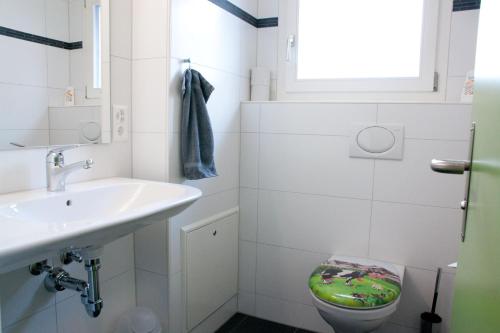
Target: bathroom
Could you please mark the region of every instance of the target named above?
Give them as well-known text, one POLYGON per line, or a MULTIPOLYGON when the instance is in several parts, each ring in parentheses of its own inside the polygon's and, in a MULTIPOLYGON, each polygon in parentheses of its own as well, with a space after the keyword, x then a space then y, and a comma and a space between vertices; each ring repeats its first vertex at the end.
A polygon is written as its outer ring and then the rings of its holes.
MULTIPOLYGON (((500 120, 490 109, 499 105, 500 50, 493 46, 499 26, 500 5, 494 0, 354 0, 0 0, 0 221, 0 333, 245 332, 338 332, 415 333, 419 332, 494 333, 500 325, 497 284, 499 227, 495 225, 499 156, 494 154, 495 140, 500 120), (354 309, 320 300, 312 287, 312 275, 332 257, 368 266, 374 280, 373 265, 389 270, 395 277, 398 293, 385 307, 354 309), (214 89, 201 108, 208 112, 216 173, 202 179, 188 179, 184 166, 186 73, 200 73, 214 89), (363 315, 386 310, 379 324, 367 329, 358 327, 363 315), (320 307, 353 314, 345 327, 320 307), (441 318, 426 326, 423 312, 441 318), (342 69, 327 60, 338 56, 342 69), (438 295, 433 300, 439 270, 438 295)), ((324 274, 318 288, 331 282, 324 274)), ((361 276, 344 285, 363 283, 361 276)))

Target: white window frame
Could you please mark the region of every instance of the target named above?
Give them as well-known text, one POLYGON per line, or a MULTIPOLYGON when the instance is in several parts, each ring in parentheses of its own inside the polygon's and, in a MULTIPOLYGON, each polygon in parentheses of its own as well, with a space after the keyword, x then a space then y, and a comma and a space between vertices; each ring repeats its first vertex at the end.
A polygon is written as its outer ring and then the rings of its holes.
POLYGON ((280 79, 284 81, 284 88, 286 93, 316 92, 322 93, 351 92, 357 93, 390 92, 398 93, 411 92, 433 92, 435 85, 436 59, 438 34, 439 6, 440 1, 432 0, 424 0, 424 7, 420 74, 417 78, 380 78, 358 79, 306 79, 298 80, 297 75, 297 52, 300 42, 298 38, 298 18, 299 0, 280 0, 280 43, 281 49, 279 53, 280 73, 280 79), (289 48, 289 39, 292 35, 294 41, 293 46, 289 48))

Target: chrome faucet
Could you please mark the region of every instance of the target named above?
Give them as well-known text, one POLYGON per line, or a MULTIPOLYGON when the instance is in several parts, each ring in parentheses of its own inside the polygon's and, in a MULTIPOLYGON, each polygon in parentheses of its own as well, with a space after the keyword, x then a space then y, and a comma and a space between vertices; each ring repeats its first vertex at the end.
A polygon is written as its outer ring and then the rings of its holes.
POLYGON ((66 183, 66 179, 72 172, 83 169, 90 169, 94 164, 92 159, 85 160, 65 166, 63 151, 78 147, 78 145, 71 146, 64 146, 51 149, 46 157, 47 190, 53 192, 65 191, 66 183))

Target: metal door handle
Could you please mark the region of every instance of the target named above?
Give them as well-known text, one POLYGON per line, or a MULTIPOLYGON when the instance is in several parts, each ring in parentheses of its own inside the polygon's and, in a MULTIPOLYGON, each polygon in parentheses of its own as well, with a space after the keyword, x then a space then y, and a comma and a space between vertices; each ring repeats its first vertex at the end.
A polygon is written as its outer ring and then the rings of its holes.
POLYGON ((460 207, 463 211, 462 222, 461 239, 463 243, 465 241, 465 237, 467 225, 467 219, 469 204, 469 196, 472 164, 475 134, 475 130, 476 124, 473 122, 470 133, 469 159, 464 161, 465 160, 448 160, 432 159, 431 164, 431 169, 436 172, 440 173, 453 174, 463 174, 468 171, 466 182, 464 200, 460 202, 460 207))
POLYGON ((432 159, 431 164, 431 169, 436 172, 440 173, 453 174, 462 174, 467 171, 470 171, 471 163, 470 161, 456 160, 448 160, 432 159))

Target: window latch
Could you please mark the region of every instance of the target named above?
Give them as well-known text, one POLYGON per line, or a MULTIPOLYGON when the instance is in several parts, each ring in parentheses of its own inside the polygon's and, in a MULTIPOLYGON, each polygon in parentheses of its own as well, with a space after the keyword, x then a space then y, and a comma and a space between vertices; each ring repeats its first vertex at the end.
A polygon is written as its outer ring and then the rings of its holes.
POLYGON ((439 74, 438 72, 434 72, 433 88, 433 92, 437 92, 439 89, 439 74))
POLYGON ((295 47, 295 35, 289 35, 287 40, 287 44, 286 61, 289 62, 290 62, 292 58, 292 48, 295 47))

